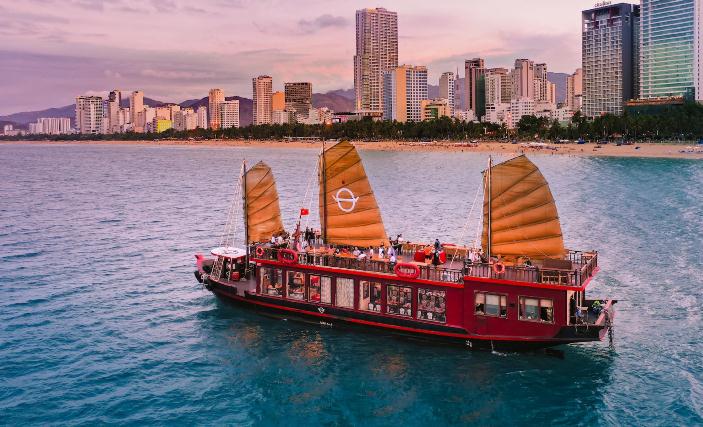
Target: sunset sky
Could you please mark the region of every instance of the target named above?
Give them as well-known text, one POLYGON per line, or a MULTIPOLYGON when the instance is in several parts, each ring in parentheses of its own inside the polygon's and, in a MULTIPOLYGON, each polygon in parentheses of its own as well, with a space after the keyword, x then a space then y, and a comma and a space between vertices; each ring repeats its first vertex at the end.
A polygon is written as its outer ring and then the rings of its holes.
POLYGON ((382 3, 324 0, 279 1, 266 0, 0 0, 0 114, 72 104, 78 94, 102 94, 114 88, 125 90, 142 89, 147 97, 174 102, 206 96, 209 88, 221 87, 227 95, 251 96, 251 76, 269 73, 274 79, 274 90, 282 89, 284 81, 312 81, 314 93, 353 87, 354 22, 355 10, 366 7, 384 7, 399 13, 399 55, 401 63, 429 66, 429 83, 436 84, 441 73, 463 67, 463 59, 479 56, 485 58, 488 67, 511 66, 517 56, 548 63, 550 71, 571 72, 580 65, 580 10, 594 6, 593 0, 524 0, 386 1, 382 3))

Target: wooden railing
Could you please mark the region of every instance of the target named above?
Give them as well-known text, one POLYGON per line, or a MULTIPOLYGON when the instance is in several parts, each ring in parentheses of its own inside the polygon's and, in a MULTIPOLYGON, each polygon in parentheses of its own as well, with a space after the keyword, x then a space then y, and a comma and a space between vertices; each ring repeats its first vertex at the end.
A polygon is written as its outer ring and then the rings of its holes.
MULTIPOLYGON (((462 270, 429 265, 425 266, 419 265, 420 272, 419 279, 442 282, 461 283, 465 276, 506 280, 510 281, 570 286, 580 286, 593 275, 597 266, 597 252, 588 253, 576 252, 569 252, 566 260, 571 261, 572 269, 542 268, 538 266, 505 266, 503 273, 495 270, 493 264, 483 263, 466 263, 462 270)), ((313 265, 394 275, 394 264, 384 260, 359 259, 334 255, 299 252, 297 256, 297 263, 304 265, 313 265)), ((264 252, 260 255, 256 254, 256 247, 250 248, 250 254, 258 259, 277 261, 279 249, 269 247, 259 246, 259 252, 264 252)))

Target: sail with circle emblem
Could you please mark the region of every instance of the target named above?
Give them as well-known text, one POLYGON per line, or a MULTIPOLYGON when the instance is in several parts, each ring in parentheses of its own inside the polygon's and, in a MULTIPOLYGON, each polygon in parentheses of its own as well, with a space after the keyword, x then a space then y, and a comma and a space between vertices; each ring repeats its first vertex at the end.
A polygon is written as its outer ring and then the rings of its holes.
POLYGON ((522 257, 528 257, 534 260, 549 258, 563 259, 565 252, 563 238, 557 208, 548 183, 536 165, 523 155, 490 167, 484 173, 484 198, 482 246, 485 252, 495 256, 499 255, 510 261, 522 257))
POLYGON ((248 243, 263 242, 270 240, 272 236, 278 236, 284 232, 275 180, 270 167, 263 162, 258 162, 255 166, 245 172, 242 182, 245 202, 245 220, 248 243))
POLYGON ((320 156, 318 169, 319 185, 320 220, 323 240, 327 243, 360 247, 367 247, 384 245, 388 246, 389 242, 378 206, 360 157, 355 147, 350 142, 341 142, 324 150, 320 156))

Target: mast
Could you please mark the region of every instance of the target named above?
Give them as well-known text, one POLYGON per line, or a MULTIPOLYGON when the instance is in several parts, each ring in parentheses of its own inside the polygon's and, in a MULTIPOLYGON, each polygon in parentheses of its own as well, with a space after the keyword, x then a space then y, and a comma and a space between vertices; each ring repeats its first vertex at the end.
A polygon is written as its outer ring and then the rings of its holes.
POLYGON ((242 183, 242 194, 243 206, 244 228, 244 237, 245 251, 248 257, 249 253, 248 238, 248 223, 247 200, 246 173, 246 162, 247 161, 243 160, 242 167, 241 179, 242 183))
POLYGON ((491 188, 492 174, 491 170, 492 166, 492 159, 489 154, 488 163, 487 176, 488 206, 488 215, 487 226, 488 224, 487 233, 487 258, 489 263, 490 263, 492 244, 491 245, 492 236, 491 227, 492 211, 491 188))
POLYGON ((321 224, 321 231, 323 243, 327 244, 327 202, 326 204, 327 189, 325 155, 325 142, 323 139, 322 143, 321 166, 320 170, 323 187, 322 201, 323 213, 323 224, 321 224))

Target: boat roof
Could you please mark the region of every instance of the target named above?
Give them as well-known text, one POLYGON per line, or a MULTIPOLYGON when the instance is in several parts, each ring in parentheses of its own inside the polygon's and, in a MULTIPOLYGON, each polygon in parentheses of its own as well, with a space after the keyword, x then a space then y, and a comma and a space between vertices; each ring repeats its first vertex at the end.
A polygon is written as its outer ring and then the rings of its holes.
POLYGON ((244 249, 233 247, 217 247, 211 250, 211 254, 215 256, 220 256, 228 258, 240 258, 246 256, 246 252, 244 249))

